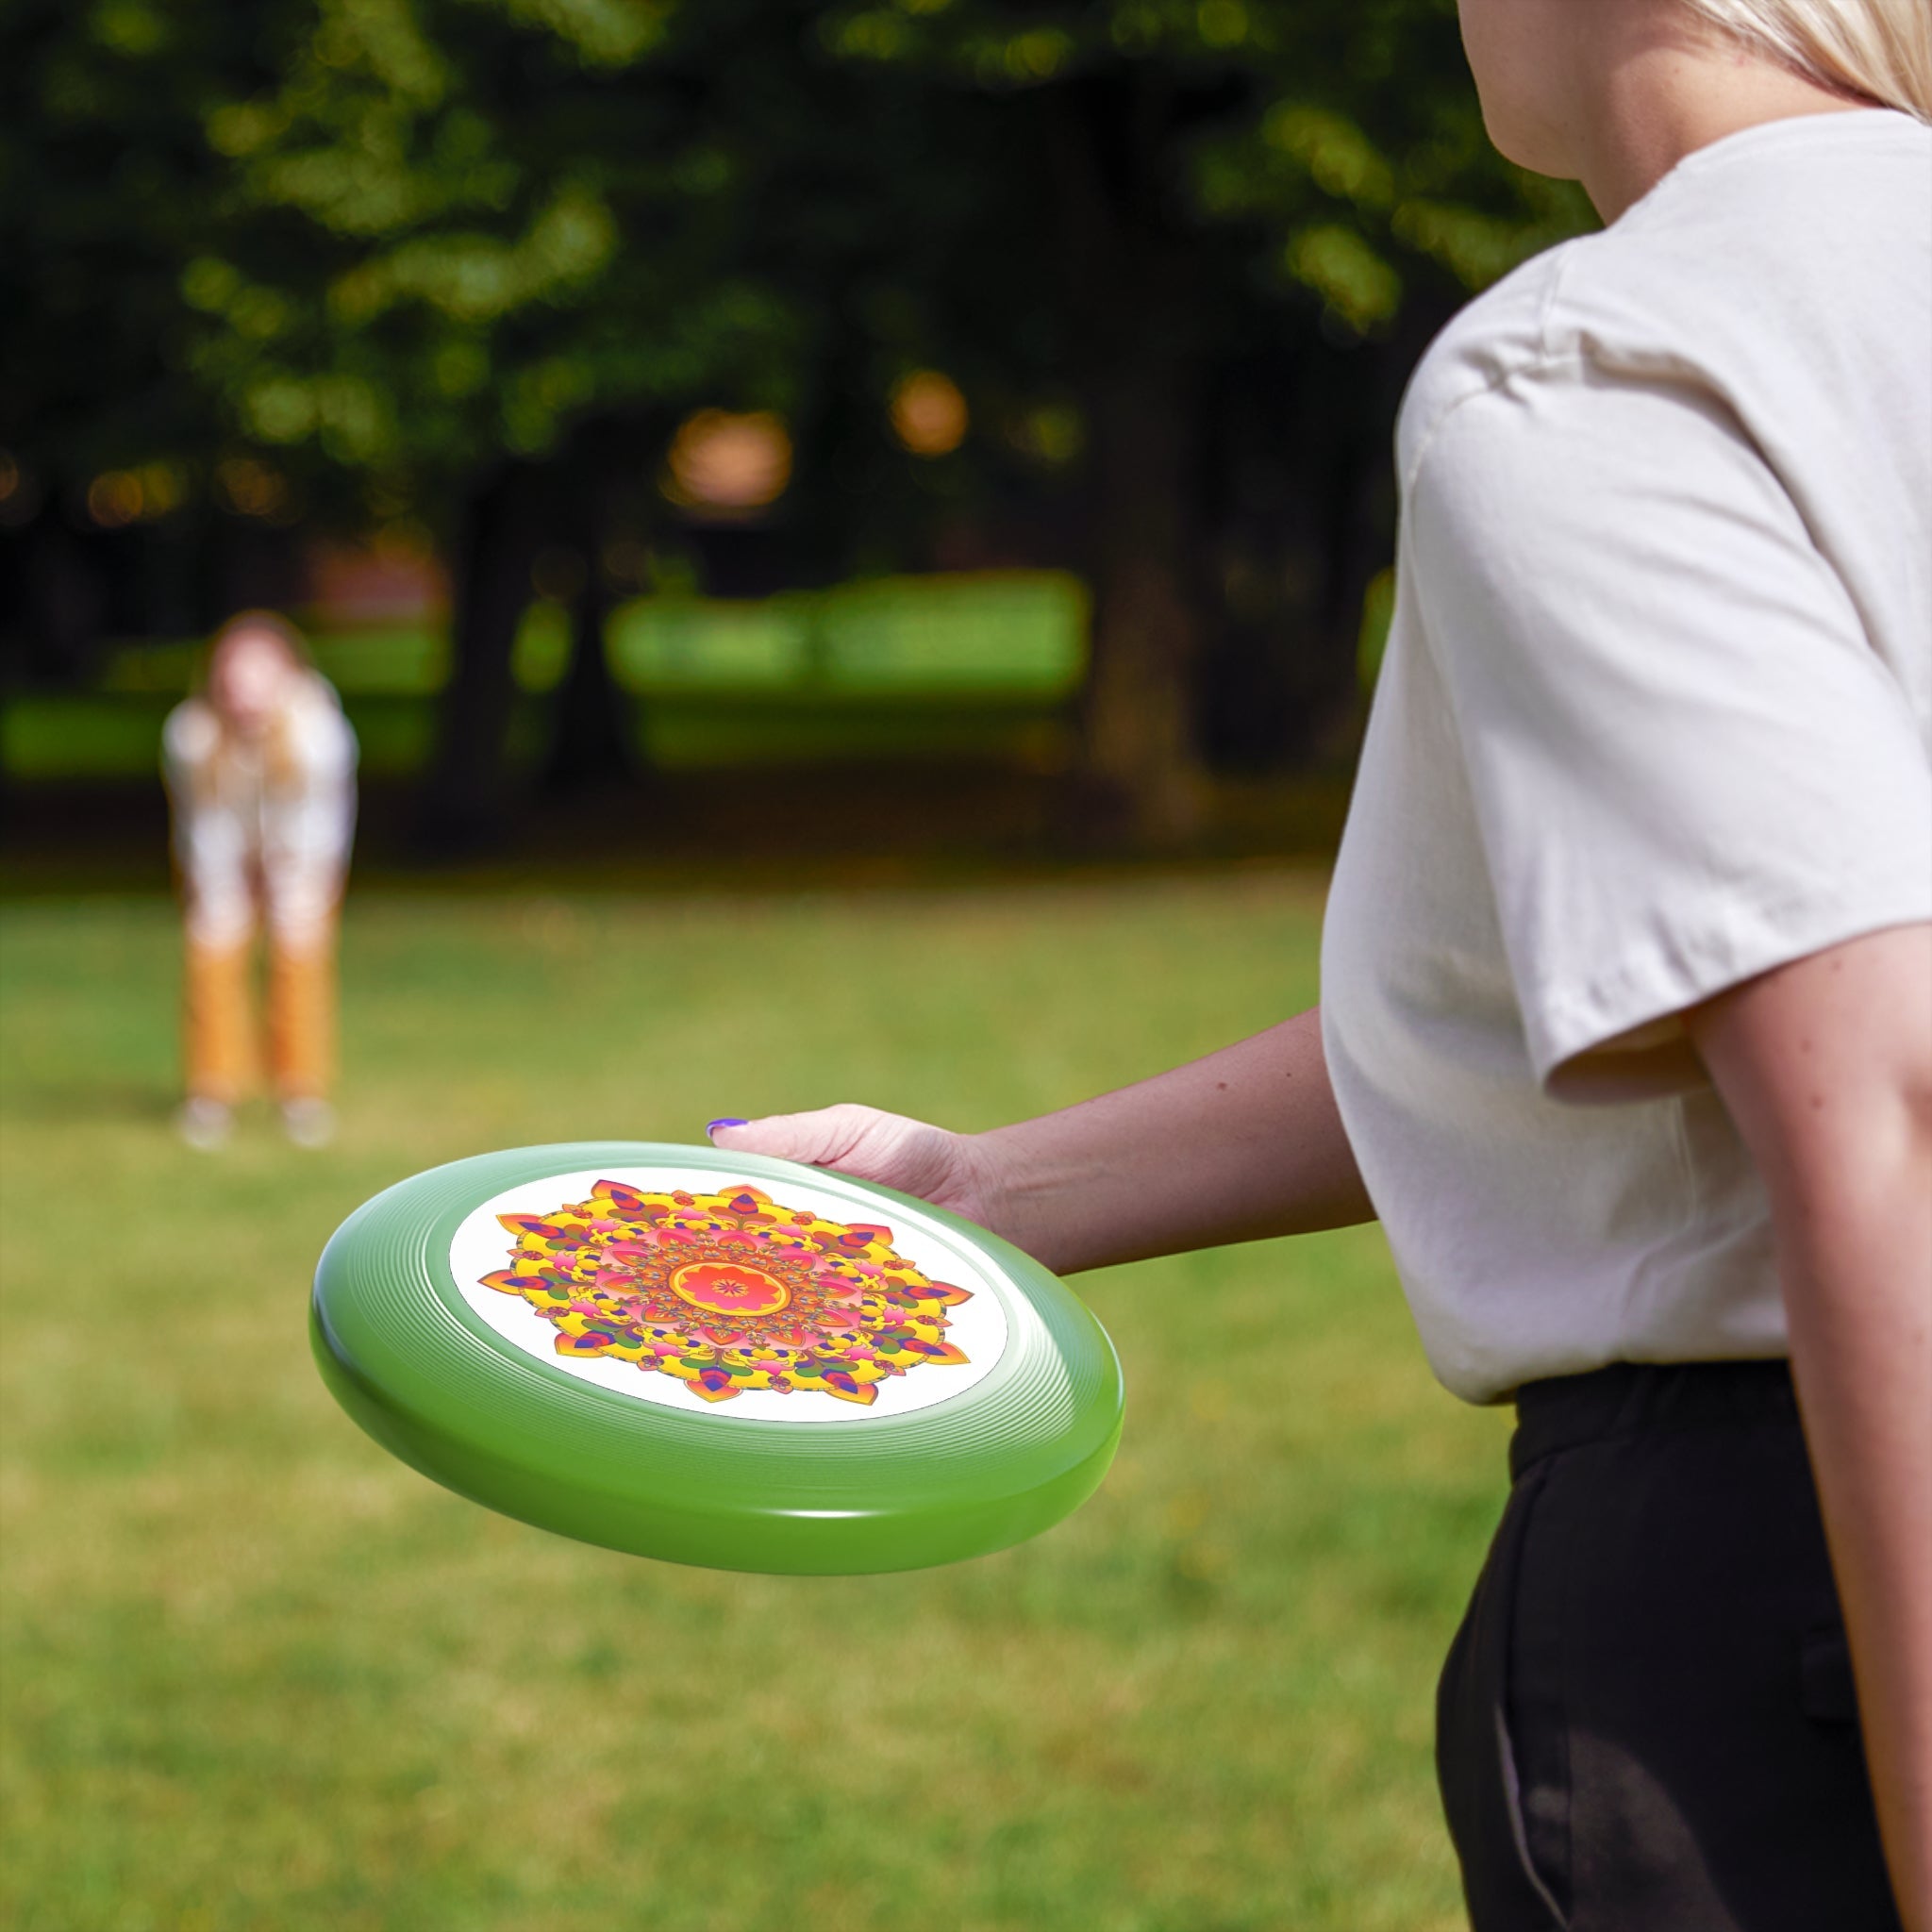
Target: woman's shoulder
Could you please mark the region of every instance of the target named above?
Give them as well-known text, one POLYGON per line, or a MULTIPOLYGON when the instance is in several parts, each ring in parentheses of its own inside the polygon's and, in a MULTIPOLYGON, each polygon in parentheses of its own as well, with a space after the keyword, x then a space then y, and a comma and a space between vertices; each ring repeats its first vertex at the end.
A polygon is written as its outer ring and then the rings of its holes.
POLYGON ((341 699, 335 688, 320 671, 309 667, 303 670, 294 686, 293 707, 300 712, 317 717, 341 716, 341 699))
POLYGON ((1764 325, 1750 313, 1763 293, 1716 238, 1707 235, 1690 249, 1690 267, 1674 259, 1683 239, 1674 232, 1660 243, 1645 224, 1630 229, 1622 223, 1546 249, 1473 300, 1439 333, 1418 365, 1404 397, 1397 432, 1401 479, 1407 486, 1445 424, 1470 402, 1501 394, 1526 381, 1559 388, 1636 375, 1647 382, 1661 376, 1724 391, 1723 369, 1740 334, 1764 325))
POLYGON ((183 768, 198 766, 213 756, 220 745, 221 730, 213 709, 205 699, 197 695, 183 700, 169 712, 163 725, 162 745, 165 761, 183 768))
POLYGON ((305 765, 323 768, 355 762, 356 738, 334 687, 320 673, 310 670, 304 673, 289 708, 288 726, 291 745, 305 765))
POLYGON ((1420 362, 1404 400, 1397 442, 1406 484, 1444 422, 1463 404, 1525 377, 1551 384, 1666 380, 1704 391, 1747 421, 1829 371, 1845 401, 1845 383, 1913 384, 1932 325, 1932 130, 1902 114, 1876 111, 1759 125, 1692 153, 1609 228, 1564 242, 1527 261, 1453 317, 1420 362))
POLYGON ((1397 433, 1399 474, 1407 483, 1441 423, 1465 402, 1500 388, 1517 375, 1545 360, 1549 315, 1575 256, 1601 237, 1588 236, 1562 242, 1530 258, 1462 308, 1434 339, 1411 375, 1401 405, 1397 433))

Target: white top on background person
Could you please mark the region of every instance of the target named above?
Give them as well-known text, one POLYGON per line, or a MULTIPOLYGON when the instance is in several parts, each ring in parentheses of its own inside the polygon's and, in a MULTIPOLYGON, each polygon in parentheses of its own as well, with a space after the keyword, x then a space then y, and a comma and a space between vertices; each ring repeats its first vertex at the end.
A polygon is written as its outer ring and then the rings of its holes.
MULTIPOLYGON (((170 714, 163 730, 164 769, 174 813, 174 846, 184 886, 190 940, 219 950, 247 942, 264 912, 276 945, 298 950, 324 939, 340 898, 355 824, 357 741, 332 687, 285 642, 286 660, 261 658, 263 690, 257 694, 255 658, 239 653, 219 694, 190 696, 170 714)), ((256 634, 231 625, 238 639, 256 634)))
POLYGON ((1395 615, 1324 930, 1326 1060, 1356 1158, 1393 1248, 1432 1365, 1448 1387, 1476 1402, 1602 1364, 1783 1356, 1787 1339, 1765 1186, 1677 1017, 1722 989, 1862 933, 1932 918, 1932 126, 1879 109, 1756 125, 1690 155, 1607 231, 1549 250, 1470 306, 1438 340, 1408 388, 1397 438, 1404 505, 1395 615))

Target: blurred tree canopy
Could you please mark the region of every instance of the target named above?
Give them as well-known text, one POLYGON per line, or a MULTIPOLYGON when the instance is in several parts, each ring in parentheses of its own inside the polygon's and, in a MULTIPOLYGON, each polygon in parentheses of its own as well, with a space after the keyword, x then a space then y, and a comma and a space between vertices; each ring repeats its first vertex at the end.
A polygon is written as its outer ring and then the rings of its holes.
POLYGON ((1576 192, 1511 170, 1486 144, 1448 0, 17 0, 7 28, 1 441, 37 490, 49 556, 104 468, 164 464, 192 487, 301 500, 319 518, 422 525, 455 558, 457 657, 433 791, 443 837, 486 837, 504 812, 510 643, 540 554, 571 552, 580 641, 559 724, 574 770, 615 753, 596 636, 606 597, 686 560, 724 591, 978 556, 1070 563, 1094 586, 1096 629, 1083 739, 1090 778, 1142 835, 1184 833, 1202 760, 1262 763, 1291 751, 1347 698, 1362 590, 1389 555, 1392 408, 1418 349, 1459 299, 1589 218, 1576 192), (658 482, 676 425, 701 407, 773 412, 793 442, 793 486, 762 522, 708 527, 670 504, 658 482), (914 457, 892 439, 886 398, 921 369, 944 371, 967 399, 974 433, 941 457, 914 457))

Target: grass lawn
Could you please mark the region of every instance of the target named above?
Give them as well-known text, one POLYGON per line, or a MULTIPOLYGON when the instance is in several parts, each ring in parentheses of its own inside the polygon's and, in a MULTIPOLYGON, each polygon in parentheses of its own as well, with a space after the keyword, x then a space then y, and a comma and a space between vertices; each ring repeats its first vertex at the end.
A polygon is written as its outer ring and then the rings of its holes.
POLYGON ((970 1127, 1053 1106, 1249 1031, 1313 998, 1319 882, 1261 873, 1208 881, 787 898, 361 898, 346 926, 344 1134, 329 1153, 293 1153, 257 1117, 224 1156, 196 1157, 171 1139, 175 926, 159 900, 22 903, 4 909, 4 1757, 0 1757, 0 1923, 16 1932, 613 1932, 1424 1931, 1462 1923, 1429 1769, 1431 1687, 1503 1492, 1503 1419, 1463 1408, 1432 1385, 1374 1230, 1181 1258, 1083 1278, 1127 1369, 1127 1435, 1110 1480, 1079 1515, 1029 1546, 952 1569, 876 1579, 770 1579, 678 1569, 575 1545, 487 1513, 391 1462, 331 1405, 304 1336, 309 1270, 330 1229, 369 1192, 421 1167, 493 1146, 597 1136, 697 1140, 706 1119, 857 1097, 970 1127))

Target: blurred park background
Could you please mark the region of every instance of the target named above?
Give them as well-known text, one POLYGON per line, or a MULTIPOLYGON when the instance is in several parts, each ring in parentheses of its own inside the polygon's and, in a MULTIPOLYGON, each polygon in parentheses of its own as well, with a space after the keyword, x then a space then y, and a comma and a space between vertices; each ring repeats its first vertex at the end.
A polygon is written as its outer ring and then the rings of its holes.
POLYGON ((1590 220, 1574 191, 1519 175, 1488 150, 1447 0, 16 0, 0 23, 0 1421, 4 1434, 0 1924, 45 1932, 179 1928, 951 1928, 1403 1932, 1460 1923, 1427 1761, 1432 1682, 1502 1492, 1501 1426, 1432 1388, 1374 1230, 1119 1270, 1083 1284, 1120 1342, 1130 1384, 1127 1445, 1102 1495, 1039 1544, 946 1573, 809 1584, 679 1572, 564 1544, 458 1502, 389 1461, 329 1407, 306 1357, 305 1291, 321 1242, 360 1198, 420 1166, 493 1146, 608 1135, 696 1140, 707 1118, 861 1098, 969 1128, 1069 1102, 1260 1027, 1312 1000, 1322 888, 1389 609, 1394 408, 1421 348, 1468 294, 1590 220), (213 1158, 172 1140, 178 974, 158 737, 218 622, 264 604, 301 623, 361 738, 363 821, 344 930, 342 1134, 325 1154, 293 1151, 257 1124, 213 1158))

